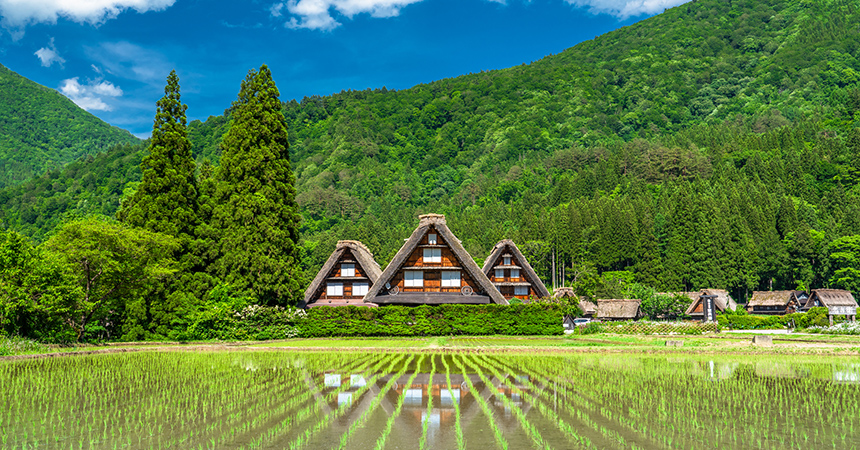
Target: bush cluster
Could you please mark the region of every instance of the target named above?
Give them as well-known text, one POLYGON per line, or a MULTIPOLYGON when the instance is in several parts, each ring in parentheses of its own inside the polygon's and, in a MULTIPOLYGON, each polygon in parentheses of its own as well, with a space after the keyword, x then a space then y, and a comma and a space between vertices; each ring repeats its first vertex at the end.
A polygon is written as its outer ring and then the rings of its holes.
POLYGON ((581 334, 589 334, 601 332, 605 333, 626 334, 662 334, 697 335, 708 332, 719 332, 718 324, 712 323, 688 322, 662 322, 640 321, 625 321, 623 322, 617 322, 603 323, 593 322, 579 332, 581 334))
POLYGON ((317 307, 309 310, 306 317, 297 323, 301 337, 395 336, 490 335, 563 335, 562 310, 560 305, 535 304, 491 305, 449 305, 408 307, 402 306, 390 306, 371 308, 350 306, 342 307, 317 307))
MULTIPOLYGON (((780 329, 789 327, 800 328, 807 328, 815 326, 829 326, 828 310, 824 307, 815 307, 804 313, 794 313, 778 316, 769 316, 749 315, 740 307, 737 311, 718 314, 718 322, 720 327, 741 330, 766 329, 780 329)), ((843 320, 842 317, 834 317, 837 322, 843 320)))

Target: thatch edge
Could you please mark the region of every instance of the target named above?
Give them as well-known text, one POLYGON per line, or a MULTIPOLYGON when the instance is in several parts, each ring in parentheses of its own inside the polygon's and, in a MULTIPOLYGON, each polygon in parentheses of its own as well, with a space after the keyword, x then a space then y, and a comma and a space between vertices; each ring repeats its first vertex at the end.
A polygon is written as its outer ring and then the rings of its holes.
POLYGON ((489 277, 489 273, 498 259, 502 255, 505 248, 510 248, 515 257, 520 261, 523 269, 531 280, 531 285, 536 286, 540 298, 549 298, 550 294, 547 288, 518 247, 511 239, 505 239, 500 241, 495 245, 493 250, 490 255, 486 260, 482 269, 485 276, 489 277))

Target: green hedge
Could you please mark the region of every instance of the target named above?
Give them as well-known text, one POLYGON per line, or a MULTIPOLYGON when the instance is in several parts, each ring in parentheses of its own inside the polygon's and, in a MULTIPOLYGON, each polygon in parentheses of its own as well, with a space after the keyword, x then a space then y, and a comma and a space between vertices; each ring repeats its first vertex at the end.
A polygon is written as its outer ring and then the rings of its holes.
MULTIPOLYGON (((745 311, 741 310, 731 313, 722 313, 718 314, 719 327, 740 330, 767 329, 782 329, 787 327, 792 324, 797 328, 807 328, 813 326, 824 326, 829 325, 828 310, 823 307, 815 307, 804 313, 794 313, 777 316, 749 315, 745 311)), ((836 318, 838 323, 842 318, 836 318)))
POLYGON ((401 306, 388 306, 373 308, 349 306, 341 307, 316 307, 309 310, 306 318, 297 323, 301 337, 390 336, 505 335, 563 335, 562 308, 556 305, 536 304, 492 305, 449 305, 409 307, 401 306))

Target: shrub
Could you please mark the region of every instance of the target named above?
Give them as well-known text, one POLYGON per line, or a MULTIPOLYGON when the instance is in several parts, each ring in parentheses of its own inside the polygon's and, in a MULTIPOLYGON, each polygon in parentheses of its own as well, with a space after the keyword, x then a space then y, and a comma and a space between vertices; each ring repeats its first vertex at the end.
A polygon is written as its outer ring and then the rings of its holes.
POLYGON ((376 308, 349 306, 311 308, 304 319, 297 322, 301 337, 390 336, 492 335, 563 335, 562 308, 558 305, 534 304, 492 305, 448 305, 408 307, 404 306, 387 306, 376 308))

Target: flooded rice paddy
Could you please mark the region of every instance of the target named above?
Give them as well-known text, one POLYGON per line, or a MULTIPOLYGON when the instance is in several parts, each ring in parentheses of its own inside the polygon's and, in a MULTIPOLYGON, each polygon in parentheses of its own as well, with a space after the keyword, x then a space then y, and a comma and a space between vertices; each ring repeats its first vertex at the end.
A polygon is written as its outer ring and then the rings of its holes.
POLYGON ((860 448, 860 360, 853 358, 771 357, 729 356, 724 357, 656 356, 621 354, 550 355, 324 352, 249 352, 159 352, 85 356, 0 362, 0 448, 115 449, 172 448, 385 449, 565 449, 576 448, 621 449, 730 448, 860 448))

